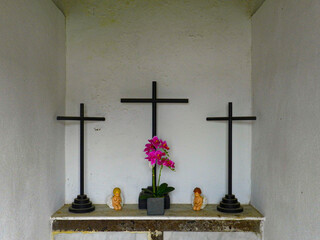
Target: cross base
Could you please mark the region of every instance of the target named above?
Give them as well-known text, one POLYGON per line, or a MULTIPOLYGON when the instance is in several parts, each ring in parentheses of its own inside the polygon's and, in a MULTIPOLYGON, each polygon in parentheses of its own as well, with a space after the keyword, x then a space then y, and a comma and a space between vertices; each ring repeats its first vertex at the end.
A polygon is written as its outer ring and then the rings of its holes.
POLYGON ((233 195, 226 194, 225 196, 217 207, 217 210, 221 212, 228 213, 238 213, 243 212, 243 208, 242 207, 235 196, 235 195, 231 194, 233 195))
POLYGON ((73 213, 86 213, 91 212, 95 210, 95 207, 87 196, 87 195, 83 194, 85 195, 78 195, 77 198, 74 199, 74 202, 73 202, 71 207, 69 207, 69 211, 73 213))
MULTIPOLYGON (((145 192, 142 190, 139 195, 138 204, 138 208, 141 209, 147 209, 147 199, 141 199, 141 197, 140 196, 145 192)), ((164 205, 164 209, 170 209, 170 198, 168 194, 166 194, 165 197, 164 201, 165 201, 164 205)), ((152 191, 152 186, 148 186, 148 189, 152 191)))

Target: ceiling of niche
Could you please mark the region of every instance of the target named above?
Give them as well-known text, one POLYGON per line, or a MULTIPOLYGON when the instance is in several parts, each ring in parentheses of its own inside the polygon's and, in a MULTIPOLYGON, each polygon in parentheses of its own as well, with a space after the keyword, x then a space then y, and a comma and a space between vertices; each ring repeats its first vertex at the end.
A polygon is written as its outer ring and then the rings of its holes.
MULTIPOLYGON (((259 9, 265 0, 242 0, 246 5, 247 3, 248 10, 251 16, 259 9)), ((66 15, 67 10, 71 5, 76 4, 74 3, 78 0, 52 0, 61 11, 66 15)))
POLYGON ((246 1, 248 4, 249 9, 251 16, 254 15, 254 14, 261 6, 264 2, 266 0, 246 0, 246 1))

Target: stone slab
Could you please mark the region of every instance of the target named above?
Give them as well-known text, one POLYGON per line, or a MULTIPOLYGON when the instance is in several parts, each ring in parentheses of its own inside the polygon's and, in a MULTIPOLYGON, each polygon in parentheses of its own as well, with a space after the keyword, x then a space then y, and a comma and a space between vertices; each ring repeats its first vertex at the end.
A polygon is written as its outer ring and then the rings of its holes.
POLYGON ((82 214, 78 214, 70 213, 68 209, 70 205, 66 204, 55 213, 52 215, 51 219, 52 221, 57 220, 255 220, 260 221, 264 220, 263 215, 251 205, 243 205, 244 211, 241 213, 236 214, 232 214, 222 213, 216 210, 217 205, 213 204, 208 204, 204 210, 198 211, 193 211, 191 205, 192 204, 172 204, 170 209, 166 210, 163 216, 147 216, 147 210, 139 210, 137 204, 125 204, 122 211, 115 211, 107 207, 107 205, 101 204, 96 204, 96 209, 94 212, 82 214))
POLYGON ((112 210, 105 205, 96 205, 96 211, 90 213, 80 214, 69 213, 68 208, 71 205, 65 205, 54 214, 51 218, 53 234, 76 232, 84 232, 88 233, 99 232, 148 232, 152 239, 163 239, 163 232, 169 231, 176 232, 251 232, 262 236, 262 229, 264 218, 255 208, 249 205, 244 205, 244 212, 237 214, 229 214, 221 213, 216 210, 216 205, 209 204, 206 208, 200 211, 193 211, 190 204, 172 204, 171 209, 165 211, 164 216, 148 216, 146 210, 139 210, 137 204, 126 204, 121 212, 112 210))

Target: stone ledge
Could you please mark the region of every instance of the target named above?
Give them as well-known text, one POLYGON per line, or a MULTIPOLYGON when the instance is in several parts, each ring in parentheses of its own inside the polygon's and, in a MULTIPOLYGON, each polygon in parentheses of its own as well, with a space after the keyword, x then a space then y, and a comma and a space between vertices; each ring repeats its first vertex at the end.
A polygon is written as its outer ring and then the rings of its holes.
POLYGON ((172 204, 171 209, 167 210, 163 216, 147 216, 146 210, 139 210, 136 204, 126 204, 122 211, 116 211, 109 209, 106 205, 98 204, 94 212, 83 214, 75 214, 68 211, 69 205, 65 205, 60 209, 51 217, 52 227, 52 231, 57 232, 63 232, 67 231, 76 232, 91 231, 89 232, 122 231, 149 231, 153 232, 160 231, 175 231, 214 232, 254 232, 258 234, 262 233, 263 222, 265 219, 255 208, 250 205, 243 205, 244 209, 244 213, 234 214, 229 214, 221 213, 216 210, 216 205, 210 204, 204 209, 198 212, 192 210, 190 204, 172 204))

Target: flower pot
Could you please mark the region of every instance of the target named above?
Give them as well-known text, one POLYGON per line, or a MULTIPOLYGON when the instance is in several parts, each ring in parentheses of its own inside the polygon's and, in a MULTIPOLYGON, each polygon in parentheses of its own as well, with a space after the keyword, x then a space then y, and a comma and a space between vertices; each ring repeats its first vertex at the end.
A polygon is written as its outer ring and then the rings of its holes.
MULTIPOLYGON (((140 198, 142 197, 140 196, 144 194, 144 191, 142 190, 139 195, 138 204, 138 208, 141 209, 147 209, 147 199, 140 198)), ((170 199, 169 194, 165 194, 164 199, 165 197, 164 201, 165 201, 164 205, 164 209, 170 209, 170 199)), ((148 186, 147 188, 152 191, 152 186, 148 186)))
POLYGON ((148 198, 147 201, 147 214, 150 215, 164 215, 164 197, 160 197, 162 198, 148 198))

